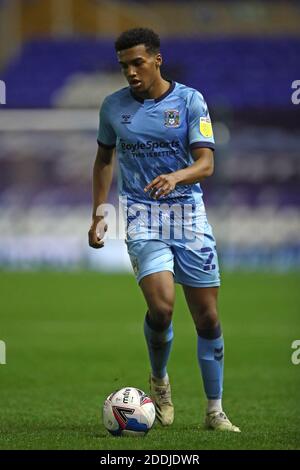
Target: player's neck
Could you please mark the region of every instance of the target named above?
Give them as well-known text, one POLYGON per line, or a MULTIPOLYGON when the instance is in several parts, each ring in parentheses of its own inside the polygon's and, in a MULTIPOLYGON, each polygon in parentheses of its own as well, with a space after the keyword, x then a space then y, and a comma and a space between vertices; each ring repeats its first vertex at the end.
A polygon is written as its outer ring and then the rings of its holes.
POLYGON ((140 97, 144 99, 157 99, 159 98, 168 91, 171 85, 171 83, 161 77, 158 77, 160 78, 151 85, 151 86, 145 93, 139 94, 140 97))

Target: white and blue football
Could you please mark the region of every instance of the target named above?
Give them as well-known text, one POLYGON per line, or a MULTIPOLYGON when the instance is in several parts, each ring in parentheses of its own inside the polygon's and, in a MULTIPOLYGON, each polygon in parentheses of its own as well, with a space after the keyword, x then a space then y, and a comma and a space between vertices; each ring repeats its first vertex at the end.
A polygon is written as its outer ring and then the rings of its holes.
POLYGON ((147 434, 154 424, 155 418, 155 407, 150 397, 141 390, 133 387, 125 387, 110 394, 104 402, 103 411, 103 423, 106 429, 114 436, 122 436, 126 435, 131 436, 143 436, 147 434))

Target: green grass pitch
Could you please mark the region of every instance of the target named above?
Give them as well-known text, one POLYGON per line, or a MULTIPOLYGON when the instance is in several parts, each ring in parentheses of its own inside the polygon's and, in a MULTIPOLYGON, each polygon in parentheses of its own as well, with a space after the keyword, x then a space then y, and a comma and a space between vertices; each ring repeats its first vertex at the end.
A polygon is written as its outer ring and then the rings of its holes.
POLYGON ((0 277, 0 339, 6 342, 6 365, 0 365, 0 449, 144 449, 148 450, 211 449, 300 449, 300 365, 293 365, 291 361, 293 339, 300 339, 300 274, 266 274, 246 273, 224 274, 219 303, 220 314, 225 338, 225 363, 224 408, 233 422, 241 428, 242 434, 209 432, 202 429, 205 400, 196 357, 196 334, 181 291, 178 285, 174 323, 175 337, 168 370, 171 379, 175 409, 175 422, 171 428, 161 428, 157 423, 145 438, 114 438, 103 428, 100 411, 105 397, 117 388, 132 385, 148 391, 149 364, 143 335, 144 301, 132 275, 105 275, 92 272, 62 273, 41 272, 31 273, 1 272, 0 277))

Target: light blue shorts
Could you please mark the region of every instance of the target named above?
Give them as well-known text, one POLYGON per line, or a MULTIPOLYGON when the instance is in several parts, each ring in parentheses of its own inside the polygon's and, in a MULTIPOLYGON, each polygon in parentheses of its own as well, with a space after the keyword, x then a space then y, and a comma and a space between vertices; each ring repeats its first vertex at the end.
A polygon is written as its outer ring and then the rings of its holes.
POLYGON ((150 274, 163 271, 169 271, 174 274, 175 282, 192 287, 207 287, 220 286, 220 280, 218 259, 215 241, 210 224, 206 221, 201 239, 195 242, 185 240, 167 239, 153 239, 127 240, 126 243, 131 262, 138 283, 144 277, 150 274))

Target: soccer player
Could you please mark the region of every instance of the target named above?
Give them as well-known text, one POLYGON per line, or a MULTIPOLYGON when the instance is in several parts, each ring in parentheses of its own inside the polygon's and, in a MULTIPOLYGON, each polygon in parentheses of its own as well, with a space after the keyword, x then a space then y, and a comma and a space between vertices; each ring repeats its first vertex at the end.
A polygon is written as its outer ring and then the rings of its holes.
POLYGON ((106 97, 101 107, 98 140, 98 149, 93 172, 93 209, 92 222, 89 232, 89 245, 94 248, 101 248, 104 244, 103 237, 107 227, 104 216, 98 208, 106 202, 112 179, 114 154, 118 162, 120 200, 125 208, 127 223, 126 243, 134 271, 148 308, 144 323, 144 332, 151 365, 150 384, 150 393, 156 408, 156 416, 162 425, 171 425, 174 418, 174 411, 167 365, 173 339, 172 316, 174 303, 174 281, 182 285, 187 303, 194 322, 197 334, 197 355, 207 400, 205 426, 210 429, 239 432, 239 428, 233 425, 222 410, 224 343, 217 311, 217 298, 220 281, 217 255, 214 237, 206 216, 199 182, 213 173, 213 160, 214 140, 208 109, 203 97, 198 91, 176 82, 164 79, 161 75, 162 56, 160 52, 160 39, 156 33, 146 28, 137 28, 123 32, 114 43, 119 63, 129 85, 106 97))

